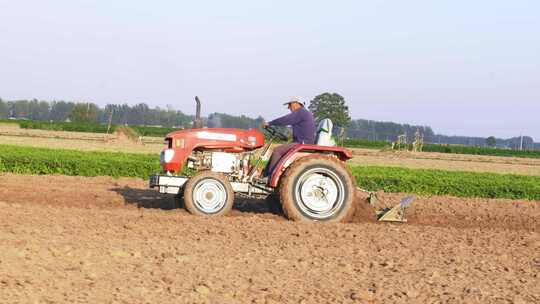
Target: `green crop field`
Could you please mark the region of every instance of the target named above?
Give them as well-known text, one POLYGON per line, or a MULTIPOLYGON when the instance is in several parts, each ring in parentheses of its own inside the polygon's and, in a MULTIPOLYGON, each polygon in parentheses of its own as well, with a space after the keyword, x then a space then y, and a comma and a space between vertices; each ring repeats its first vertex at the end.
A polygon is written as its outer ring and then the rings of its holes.
MULTIPOLYGON (((540 177, 533 176, 507 175, 492 173, 479 173, 385 167, 352 167, 353 174, 357 181, 358 185, 371 191, 382 190, 389 192, 405 192, 423 195, 447 195, 465 197, 501 198, 540 200, 540 177)), ((9 172, 23 174, 51 174, 95 176, 132 177, 146 178, 150 175, 160 170, 158 155, 135 154, 104 152, 88 152, 0 145, 0 172, 9 172)))
POLYGON ((159 158, 157 155, 135 154, 108 152, 86 152, 70 150, 53 149, 0 145, 0 172, 9 172, 21 174, 56 174, 78 176, 102 176, 125 177, 134 177, 147 178, 151 173, 159 171, 159 158))
POLYGON ((445 145, 427 144, 423 146, 423 151, 428 152, 434 152, 447 153, 460 154, 483 155, 495 156, 516 157, 536 158, 540 158, 540 150, 527 150, 523 151, 506 149, 496 148, 483 147, 479 147, 456 145, 445 145))
POLYGON ((353 167, 352 170, 359 186, 373 191, 380 190, 387 192, 403 192, 416 193, 422 195, 448 195, 462 197, 500 198, 540 200, 540 177, 536 176, 508 175, 493 173, 483 173, 426 169, 415 169, 388 167, 374 167, 353 167))
POLYGON ((0 119, 0 124, 17 124, 20 122, 15 120, 0 119))
POLYGON ((391 147, 391 143, 384 141, 376 141, 360 139, 345 139, 343 143, 344 147, 355 148, 380 149, 389 148, 391 147))

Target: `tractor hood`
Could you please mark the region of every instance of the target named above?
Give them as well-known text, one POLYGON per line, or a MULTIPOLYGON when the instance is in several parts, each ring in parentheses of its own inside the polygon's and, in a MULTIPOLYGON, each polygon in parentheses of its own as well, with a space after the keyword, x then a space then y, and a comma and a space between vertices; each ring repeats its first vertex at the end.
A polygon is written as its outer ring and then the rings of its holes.
POLYGON ((175 172, 180 172, 188 156, 195 150, 220 150, 226 152, 241 152, 253 150, 262 147, 265 141, 264 136, 261 132, 256 129, 250 129, 246 130, 242 129, 222 128, 202 128, 198 129, 190 129, 177 131, 169 133, 165 138, 167 147, 161 154, 161 161, 164 171, 175 172))
POLYGON ((256 129, 250 129, 246 130, 242 129, 222 128, 203 128, 199 129, 189 129, 172 132, 165 137, 173 140, 172 144, 172 148, 191 147, 192 149, 201 148, 221 148, 225 149, 229 148, 236 149, 249 150, 259 148, 264 145, 264 135, 256 129))

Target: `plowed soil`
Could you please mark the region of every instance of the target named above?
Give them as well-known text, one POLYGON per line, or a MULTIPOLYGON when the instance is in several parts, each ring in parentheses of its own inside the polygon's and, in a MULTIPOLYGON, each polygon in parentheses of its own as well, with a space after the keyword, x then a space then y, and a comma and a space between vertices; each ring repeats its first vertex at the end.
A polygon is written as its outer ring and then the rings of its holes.
MULTIPOLYGON (((236 209, 228 216, 212 219, 195 217, 176 207, 174 198, 148 189, 145 181, 135 179, 89 178, 80 177, 0 175, 0 303, 463 303, 540 303, 540 202, 439 197, 419 198, 408 209, 408 224, 375 223, 373 211, 359 192, 357 201, 360 211, 352 224, 302 224, 288 221, 262 201, 237 200, 236 209)), ((406 194, 381 194, 381 206, 394 204, 406 194)))

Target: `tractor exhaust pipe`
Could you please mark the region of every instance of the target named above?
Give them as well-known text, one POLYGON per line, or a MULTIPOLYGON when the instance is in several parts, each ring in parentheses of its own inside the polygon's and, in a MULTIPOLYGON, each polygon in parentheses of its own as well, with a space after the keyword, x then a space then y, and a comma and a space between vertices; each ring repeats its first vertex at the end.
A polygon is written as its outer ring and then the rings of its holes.
POLYGON ((198 96, 195 96, 196 106, 196 114, 193 123, 193 128, 203 128, 203 123, 201 117, 201 104, 200 100, 198 96))

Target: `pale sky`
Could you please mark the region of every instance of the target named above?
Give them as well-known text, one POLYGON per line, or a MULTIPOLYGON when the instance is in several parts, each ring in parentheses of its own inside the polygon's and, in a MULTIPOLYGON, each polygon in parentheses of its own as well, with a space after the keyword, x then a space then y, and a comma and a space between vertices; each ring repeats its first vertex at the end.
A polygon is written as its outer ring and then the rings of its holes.
POLYGON ((218 112, 273 118, 287 112, 281 103, 292 96, 302 96, 306 101, 323 92, 337 92, 345 97, 353 117, 432 126, 436 132, 451 135, 490 136, 504 137, 528 135, 540 140, 540 1, 457 0, 451 1, 275 1, 78 1, 74 0, 10 1, 0 0, 0 97, 4 99, 38 98, 48 100, 57 99, 94 102, 98 104, 146 102, 152 106, 170 105, 187 113, 194 113, 193 96, 199 95, 203 103, 203 115, 218 112))

